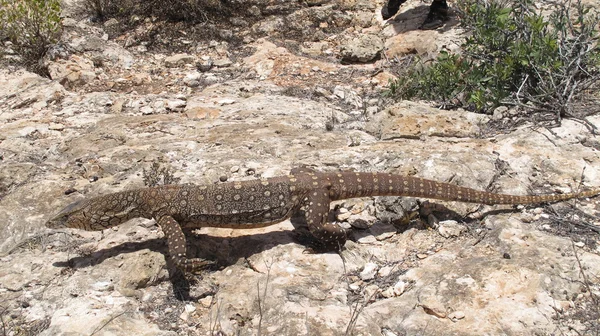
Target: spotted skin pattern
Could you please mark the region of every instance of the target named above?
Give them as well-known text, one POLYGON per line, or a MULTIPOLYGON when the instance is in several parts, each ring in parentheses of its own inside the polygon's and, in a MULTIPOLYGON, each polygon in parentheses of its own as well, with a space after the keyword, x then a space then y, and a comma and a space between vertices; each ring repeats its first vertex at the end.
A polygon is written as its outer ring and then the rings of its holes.
POLYGON ((302 207, 305 207, 305 216, 310 232, 325 245, 333 249, 340 249, 346 241, 346 231, 327 221, 331 201, 368 196, 405 196, 485 204, 530 204, 561 201, 569 199, 594 196, 600 193, 600 187, 577 193, 555 194, 532 196, 517 196, 485 192, 436 181, 384 173, 342 172, 321 173, 307 168, 292 169, 291 175, 257 180, 228 182, 212 185, 170 185, 120 192, 78 201, 68 206, 45 224, 50 228, 77 228, 91 231, 102 230, 118 225, 130 219, 140 217, 156 220, 166 236, 170 257, 176 266, 185 271, 193 272, 208 266, 210 262, 200 258, 187 259, 186 254, 186 240, 182 229, 192 229, 204 227, 244 228, 257 228, 271 225, 289 218, 302 207))

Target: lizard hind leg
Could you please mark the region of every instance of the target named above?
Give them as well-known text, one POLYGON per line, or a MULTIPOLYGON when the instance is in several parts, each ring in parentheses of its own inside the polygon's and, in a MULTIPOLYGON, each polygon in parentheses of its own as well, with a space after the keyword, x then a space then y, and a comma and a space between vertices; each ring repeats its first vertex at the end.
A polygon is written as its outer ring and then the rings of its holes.
POLYGON ((166 237, 168 245, 168 253, 170 258, 176 267, 184 272, 189 272, 194 273, 202 270, 214 264, 214 262, 199 258, 187 258, 186 253, 186 239, 181 227, 173 217, 169 216, 162 216, 158 221, 158 223, 166 237))
POLYGON ((326 188, 321 190, 313 190, 308 197, 306 202, 307 204, 305 215, 309 230, 313 236, 319 240, 323 244, 325 249, 338 251, 343 247, 347 239, 346 231, 340 227, 328 222, 328 216, 330 201, 326 188))

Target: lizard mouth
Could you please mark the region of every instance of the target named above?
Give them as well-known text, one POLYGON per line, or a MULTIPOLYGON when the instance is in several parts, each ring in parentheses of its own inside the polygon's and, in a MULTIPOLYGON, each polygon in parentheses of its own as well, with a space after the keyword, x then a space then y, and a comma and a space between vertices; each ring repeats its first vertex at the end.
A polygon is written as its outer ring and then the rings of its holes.
POLYGON ((45 225, 48 228, 54 229, 61 228, 65 228, 66 226, 66 216, 60 215, 59 215, 47 221, 45 225))
POLYGON ((67 223, 70 216, 82 209, 85 203, 81 200, 72 203, 67 206, 45 224, 46 227, 54 229, 59 228, 64 228, 69 227, 67 223))

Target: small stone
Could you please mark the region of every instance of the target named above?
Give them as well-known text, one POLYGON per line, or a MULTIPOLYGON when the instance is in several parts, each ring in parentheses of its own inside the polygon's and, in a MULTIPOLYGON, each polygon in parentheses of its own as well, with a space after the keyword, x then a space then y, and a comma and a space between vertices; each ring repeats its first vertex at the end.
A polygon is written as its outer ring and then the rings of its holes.
POLYGON ((140 108, 140 112, 144 115, 149 115, 154 113, 154 109, 150 106, 144 106, 140 108))
POLYGON ((406 288, 406 284, 404 281, 400 280, 394 285, 393 290, 395 296, 399 296, 405 292, 406 288))
POLYGON ((205 308, 210 308, 212 304, 213 298, 212 296, 207 296, 199 300, 199 303, 205 308))
POLYGON ((103 282, 98 282, 93 284, 92 287, 95 290, 104 292, 105 291, 111 291, 114 289, 114 285, 112 282, 108 281, 101 281, 103 282))
POLYGON ((201 72, 206 72, 210 70, 213 66, 214 64, 212 59, 210 58, 204 59, 204 57, 201 61, 196 63, 196 68, 201 72))
POLYGON ((360 287, 361 281, 357 282, 356 282, 349 285, 349 288, 354 291, 356 291, 360 289, 360 287))
POLYGON ((223 59, 215 60, 214 62, 214 66, 221 68, 228 67, 232 65, 234 63, 228 58, 221 58, 223 59))
POLYGON ((384 291, 382 292, 382 296, 386 297, 387 298, 396 297, 402 295, 405 291, 406 287, 406 283, 405 282, 401 280, 402 281, 398 281, 395 285, 388 288, 384 291))
POLYGON ((423 253, 419 253, 415 256, 417 256, 417 258, 422 259, 424 259, 428 257, 428 254, 423 253))
POLYGON ((394 268, 395 267, 389 266, 385 266, 380 269, 379 268, 378 275, 380 277, 387 277, 391 272, 394 268))
POLYGON ((378 266, 377 264, 370 262, 369 262, 365 264, 365 265, 362 272, 359 275, 360 278, 365 281, 374 279, 377 272, 378 266))
POLYGON ((230 172, 232 173, 236 173, 239 172, 240 168, 240 167, 236 165, 237 166, 233 166, 230 168, 230 172))
POLYGON ((186 304, 184 308, 185 311, 189 313, 194 312, 196 309, 195 305, 191 304, 186 304))
POLYGON ((353 214, 347 210, 348 209, 342 208, 340 209, 340 213, 338 213, 336 217, 338 221, 345 221, 353 214), (345 210, 343 213, 342 210, 345 210))
POLYGON ((494 110, 492 117, 492 119, 497 120, 501 120, 505 115, 508 110, 509 109, 505 106, 500 106, 494 110))
POLYGON ((583 242, 575 242, 574 245, 580 248, 581 248, 585 247, 585 243, 583 242))
POLYGON ((51 123, 48 128, 49 130, 53 130, 60 131, 64 130, 65 126, 62 124, 55 123, 51 123))
POLYGON ((167 101, 167 109, 173 111, 179 110, 185 108, 185 107, 187 104, 188 103, 184 100, 180 99, 174 99, 176 100, 171 100, 167 101))
POLYGON ((205 85, 211 85, 219 82, 219 78, 214 74, 211 73, 207 74, 206 75, 203 81, 205 85))
POLYGON ((167 57, 164 61, 166 66, 169 67, 178 67, 183 65, 192 63, 195 61, 195 57, 191 55, 185 54, 178 54, 167 57))
POLYGON ((364 289, 364 298, 369 301, 367 302, 371 302, 375 301, 376 297, 377 297, 377 293, 381 292, 380 288, 377 285, 371 284, 364 289))
POLYGON ((461 235, 466 229, 464 226, 453 220, 446 220, 448 221, 443 221, 439 223, 439 227, 438 230, 441 236, 445 238, 457 237, 461 235))
POLYGON ((144 292, 144 293, 141 299, 142 302, 150 302, 154 299, 154 295, 152 293, 148 292, 144 292))
POLYGON ((230 105, 235 103, 236 101, 233 99, 222 99, 217 102, 217 103, 222 106, 226 105, 230 105))
POLYGON ((198 72, 193 72, 195 73, 190 73, 185 76, 183 80, 183 83, 189 87, 196 87, 200 85, 201 84, 202 74, 198 72))

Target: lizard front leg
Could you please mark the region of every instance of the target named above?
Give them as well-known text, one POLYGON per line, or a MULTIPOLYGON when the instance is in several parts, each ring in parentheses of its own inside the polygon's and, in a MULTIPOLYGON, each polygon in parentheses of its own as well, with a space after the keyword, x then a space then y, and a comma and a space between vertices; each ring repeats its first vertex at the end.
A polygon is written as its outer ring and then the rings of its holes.
POLYGON ((197 272, 208 266, 213 264, 213 262, 199 258, 187 258, 186 253, 186 239, 181 227, 173 217, 169 216, 161 216, 157 222, 163 231, 167 240, 168 246, 168 252, 169 256, 177 268, 185 272, 197 272))
POLYGON ((327 221, 328 217, 330 201, 327 189, 322 189, 318 190, 313 190, 307 198, 307 206, 305 214, 309 230, 312 234, 324 244, 327 249, 340 250, 343 246, 347 238, 345 230, 327 221))

